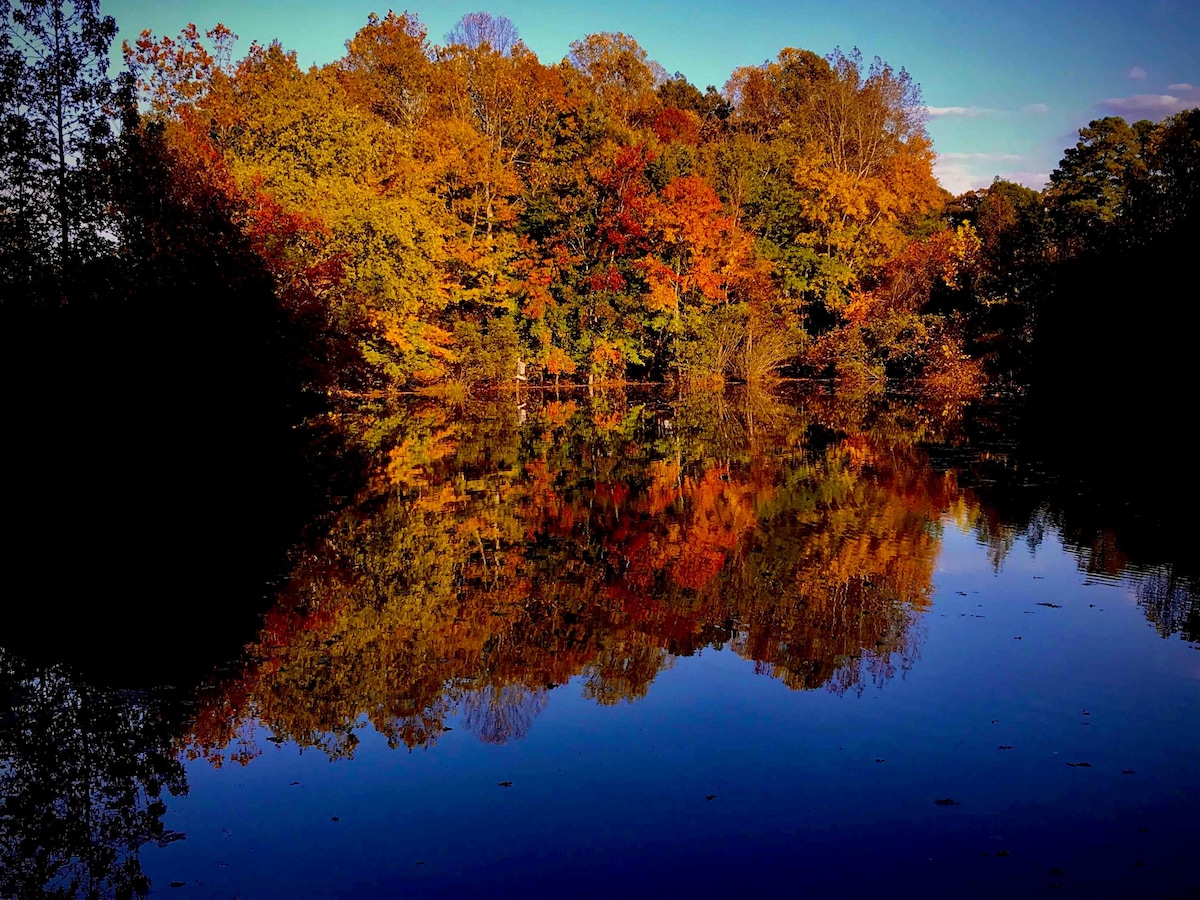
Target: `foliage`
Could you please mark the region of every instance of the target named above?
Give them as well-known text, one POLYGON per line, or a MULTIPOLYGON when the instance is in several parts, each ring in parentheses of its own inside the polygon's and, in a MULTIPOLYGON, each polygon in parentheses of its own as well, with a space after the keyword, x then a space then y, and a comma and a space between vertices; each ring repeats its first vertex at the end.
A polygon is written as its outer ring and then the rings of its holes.
POLYGON ((904 71, 837 50, 828 57, 786 48, 775 62, 736 71, 722 93, 667 74, 630 35, 615 32, 585 35, 559 64, 543 64, 522 42, 512 21, 484 13, 467 14, 435 47, 416 14, 371 15, 337 62, 305 72, 283 47, 254 45, 236 60, 233 34, 221 24, 205 32, 190 24, 176 39, 144 33, 123 49, 144 115, 130 129, 158 129, 181 179, 199 180, 221 198, 271 277, 293 326, 318 331, 327 358, 310 367, 328 388, 403 387, 449 379, 460 385, 494 383, 522 370, 535 379, 736 378, 758 381, 808 365, 801 350, 835 327, 852 292, 865 290, 917 234, 919 220, 941 204, 917 86, 904 71))
MULTIPOLYGON (((125 51, 124 131, 158 135, 178 181, 192 180, 223 205, 271 278, 290 328, 313 333, 315 386, 327 389, 403 388, 451 380, 460 385, 500 382, 521 371, 535 379, 747 379, 833 371, 865 383, 896 374, 977 389, 984 362, 998 367, 1032 341, 1044 266, 1098 247, 1125 247, 1190 220, 1195 203, 1196 116, 1185 112, 1160 125, 1103 118, 1083 129, 1043 196, 1005 182, 952 202, 935 180, 920 88, 904 69, 851 52, 783 48, 774 60, 735 69, 721 91, 666 73, 628 33, 606 32, 583 36, 555 65, 539 61, 507 18, 471 12, 435 46, 415 13, 370 15, 336 62, 304 71, 284 47, 252 44, 239 60, 229 28, 188 25, 176 39, 143 32, 125 51), (978 236, 979 252, 969 251, 964 224, 978 236), (950 257, 961 272, 943 278, 950 257)), ((72 255, 102 255, 119 267, 137 259, 112 194, 112 172, 138 164, 134 156, 114 156, 110 128, 121 98, 100 67, 115 26, 90 0, 4 0, 1 98, 7 279, 52 282, 72 255), (70 38, 54 58, 45 51, 59 33, 70 38), (56 138, 52 109, 68 111, 56 138)))
POLYGON ((483 742, 519 739, 532 727, 550 689, 580 676, 585 695, 605 705, 641 698, 673 659, 711 646, 732 648, 794 689, 859 690, 907 665, 917 651, 911 626, 930 601, 942 514, 960 496, 951 477, 933 471, 913 438, 919 431, 885 413, 866 423, 861 411, 814 397, 812 414, 758 389, 686 393, 672 404, 648 404, 617 391, 584 400, 471 401, 451 417, 443 404, 378 402, 332 423, 368 464, 362 490, 330 519, 329 529, 302 555, 238 670, 202 693, 187 752, 219 764, 254 761, 257 727, 336 757, 352 755, 367 722, 396 746, 431 746, 457 710, 483 742))

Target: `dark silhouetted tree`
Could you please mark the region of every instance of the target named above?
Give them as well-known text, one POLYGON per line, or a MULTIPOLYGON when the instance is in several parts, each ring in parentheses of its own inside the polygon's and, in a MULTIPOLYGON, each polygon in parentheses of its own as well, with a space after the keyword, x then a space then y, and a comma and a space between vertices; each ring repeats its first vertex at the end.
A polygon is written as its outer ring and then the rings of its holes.
POLYGON ((0 96, 6 133, 0 188, 6 230, 13 227, 31 247, 42 249, 37 259, 57 264, 60 276, 69 274, 69 267, 99 254, 106 244, 99 165, 113 146, 114 85, 108 76, 108 51, 116 30, 115 19, 101 15, 97 0, 22 0, 13 6, 5 0, 0 5, 0 46, 3 80, 0 96))

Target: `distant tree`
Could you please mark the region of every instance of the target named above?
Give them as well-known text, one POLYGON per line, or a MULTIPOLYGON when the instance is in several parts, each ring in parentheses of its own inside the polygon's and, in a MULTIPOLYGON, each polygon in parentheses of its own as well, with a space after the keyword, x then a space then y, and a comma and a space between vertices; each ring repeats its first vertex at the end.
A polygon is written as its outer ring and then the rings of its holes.
POLYGON ((473 50, 486 47, 502 55, 508 55, 519 42, 519 33, 517 28, 508 18, 501 16, 494 16, 486 12, 473 12, 463 16, 445 36, 447 44, 453 46, 460 46, 473 50))
POLYGON ((1040 265, 1044 241, 1043 204, 1039 191, 997 177, 979 200, 974 223, 982 244, 983 266, 985 272, 998 281, 1008 278, 1024 268, 1040 265))
POLYGON ((694 113, 703 120, 713 119, 722 120, 729 118, 731 110, 725 98, 710 84, 704 94, 679 71, 658 85, 656 93, 663 107, 694 113))

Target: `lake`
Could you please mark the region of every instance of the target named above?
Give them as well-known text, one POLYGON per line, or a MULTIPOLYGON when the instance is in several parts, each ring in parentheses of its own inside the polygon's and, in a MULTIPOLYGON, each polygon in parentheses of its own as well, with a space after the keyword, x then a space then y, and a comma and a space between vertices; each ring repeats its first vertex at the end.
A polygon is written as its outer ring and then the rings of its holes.
MULTIPOLYGON (((71 602, 92 608, 86 628, 66 625, 50 572, 30 605, 44 610, 39 630, 0 629, 0 895, 237 897, 460 896, 1191 896, 1200 889, 1200 617, 1192 477, 1158 458, 1117 419, 1065 443, 1012 396, 967 403, 789 385, 777 389, 519 391, 452 404, 425 399, 379 400, 315 416, 303 429, 303 514, 172 488, 172 515, 191 522, 178 570, 146 587, 138 573, 164 567, 107 537, 103 584, 72 589, 71 602)), ((69 570, 73 545, 89 538, 67 528, 46 537, 69 570)))

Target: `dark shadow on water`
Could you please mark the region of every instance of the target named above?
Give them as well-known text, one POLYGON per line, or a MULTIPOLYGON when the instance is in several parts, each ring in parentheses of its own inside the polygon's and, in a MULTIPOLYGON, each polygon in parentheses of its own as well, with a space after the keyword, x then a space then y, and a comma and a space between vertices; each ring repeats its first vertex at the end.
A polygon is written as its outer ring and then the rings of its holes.
POLYGON ((183 708, 175 694, 99 689, 77 678, 64 666, 31 666, 0 649, 0 896, 18 898, 53 897, 143 897, 151 885, 141 866, 141 850, 147 845, 163 846, 186 837, 163 826, 169 798, 187 795, 188 788, 182 759, 174 743, 183 708))
POLYGON ((132 140, 119 198, 128 254, 86 264, 42 293, 7 297, 0 305, 0 368, 6 436, 0 447, 7 535, 0 553, 10 614, 0 629, 0 645, 45 662, 68 660, 102 681, 139 685, 183 682, 200 676, 248 638, 287 568, 285 552, 321 497, 321 478, 310 477, 305 434, 295 427, 320 404, 302 385, 312 382, 313 339, 301 314, 280 308, 271 279, 243 238, 221 196, 169 157, 152 130, 132 140))

